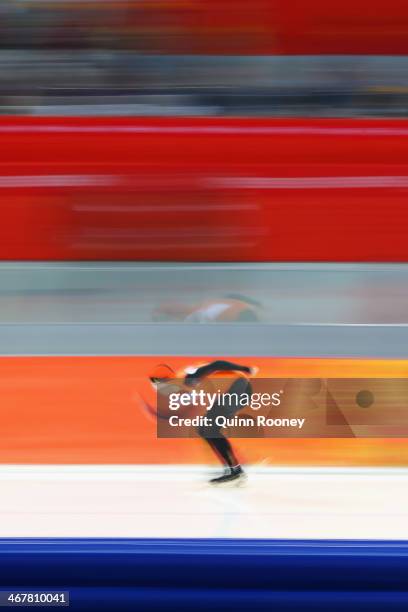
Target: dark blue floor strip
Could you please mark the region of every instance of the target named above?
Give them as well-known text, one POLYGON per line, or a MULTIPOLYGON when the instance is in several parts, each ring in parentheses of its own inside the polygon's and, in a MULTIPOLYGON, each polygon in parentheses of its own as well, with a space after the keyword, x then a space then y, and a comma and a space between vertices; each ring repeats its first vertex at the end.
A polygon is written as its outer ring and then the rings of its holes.
POLYGON ((0 543, 0 589, 62 590, 71 592, 71 610, 176 610, 180 611, 212 610, 318 610, 408 610, 408 542, 364 541, 231 540, 59 539, 2 539, 0 543))

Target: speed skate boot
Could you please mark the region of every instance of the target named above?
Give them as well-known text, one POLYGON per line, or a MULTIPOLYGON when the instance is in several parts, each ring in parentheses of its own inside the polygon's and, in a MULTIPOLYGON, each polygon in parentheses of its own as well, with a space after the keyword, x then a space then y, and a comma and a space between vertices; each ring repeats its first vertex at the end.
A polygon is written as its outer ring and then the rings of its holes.
POLYGON ((245 473, 240 465, 229 468, 227 468, 222 476, 215 478, 210 480, 210 484, 215 486, 224 485, 233 485, 240 486, 245 483, 247 478, 245 473))

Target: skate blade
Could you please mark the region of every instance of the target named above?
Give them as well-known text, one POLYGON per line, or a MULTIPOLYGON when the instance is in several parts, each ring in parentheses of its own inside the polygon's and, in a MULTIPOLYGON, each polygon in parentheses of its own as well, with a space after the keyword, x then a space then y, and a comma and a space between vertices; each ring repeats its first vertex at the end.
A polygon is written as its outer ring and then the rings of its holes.
POLYGON ((217 483, 211 482, 209 483, 212 488, 237 488, 245 486, 247 483, 247 477, 248 476, 244 475, 239 478, 231 481, 227 481, 222 483, 217 483))

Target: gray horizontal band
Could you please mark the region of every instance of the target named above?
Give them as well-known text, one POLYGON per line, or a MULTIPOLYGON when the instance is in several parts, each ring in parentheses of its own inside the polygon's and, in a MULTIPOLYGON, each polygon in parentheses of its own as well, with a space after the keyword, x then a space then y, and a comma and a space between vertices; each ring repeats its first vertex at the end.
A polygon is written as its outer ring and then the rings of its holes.
POLYGON ((231 294, 254 299, 260 304, 259 317, 261 324, 395 324, 408 323, 408 264, 242 264, 193 264, 189 263, 163 264, 70 262, 60 263, 0 263, 0 323, 106 324, 125 323, 130 325, 153 323, 155 310, 169 303, 193 308, 208 301, 221 301, 231 294))
POLYGON ((0 355, 75 355, 206 356, 261 356, 292 357, 385 358, 408 359, 408 325, 289 325, 253 324, 167 324, 24 324, 0 325, 0 355))
POLYGON ((85 262, 46 263, 2 262, 0 266, 0 355, 155 355, 329 357, 408 358, 408 264, 221 264, 99 263, 85 262), (199 305, 207 300, 220 301, 232 293, 255 299, 260 303, 258 323, 154 323, 153 312, 164 304, 199 305))

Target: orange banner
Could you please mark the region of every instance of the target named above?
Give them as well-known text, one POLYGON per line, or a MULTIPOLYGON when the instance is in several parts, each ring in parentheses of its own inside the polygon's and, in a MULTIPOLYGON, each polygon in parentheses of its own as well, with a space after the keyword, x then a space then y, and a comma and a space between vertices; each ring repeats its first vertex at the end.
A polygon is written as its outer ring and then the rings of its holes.
MULTIPOLYGON (((0 390, 0 408, 2 431, 0 463, 59 464, 210 464, 215 460, 200 439, 157 439, 155 418, 144 410, 140 397, 155 397, 148 378, 149 373, 158 362, 167 363, 175 370, 196 364, 195 358, 155 357, 1 357, 0 390)), ((259 462, 280 465, 408 465, 408 441, 404 439, 241 439, 233 442, 245 463, 259 462)), ((245 364, 258 366, 258 377, 338 377, 403 378, 408 375, 408 360, 289 359, 245 357, 245 364)))

